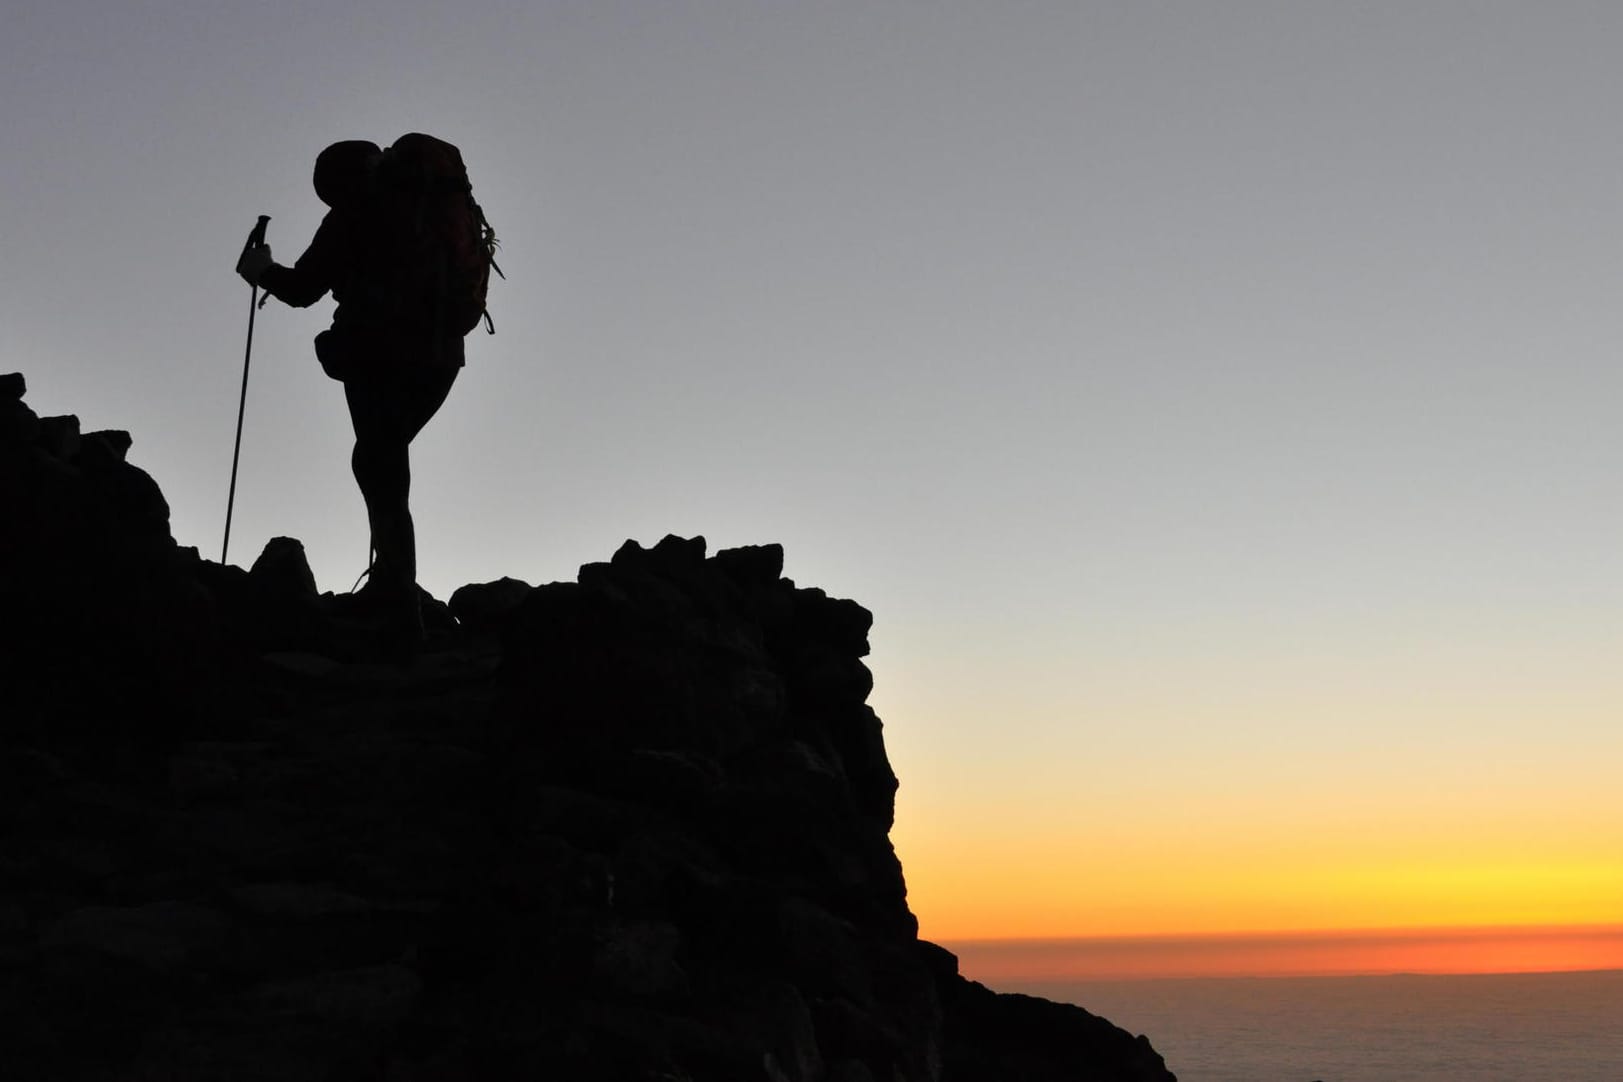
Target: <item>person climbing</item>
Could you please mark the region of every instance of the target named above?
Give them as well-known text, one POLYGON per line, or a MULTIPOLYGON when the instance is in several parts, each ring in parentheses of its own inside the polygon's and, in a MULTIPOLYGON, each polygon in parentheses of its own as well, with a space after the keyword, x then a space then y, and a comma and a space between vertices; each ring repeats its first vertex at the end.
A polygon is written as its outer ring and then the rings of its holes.
POLYGON ((276 263, 267 244, 245 250, 236 269, 245 280, 291 306, 307 307, 331 292, 336 304, 331 325, 315 338, 315 352, 327 375, 342 381, 355 439, 350 463, 365 504, 374 554, 365 587, 356 596, 366 608, 377 610, 413 650, 422 637, 414 523, 409 508, 411 442, 443 405, 465 361, 463 336, 482 320, 490 326, 484 303, 495 238, 472 195, 457 148, 426 135, 411 133, 385 151, 372 142, 351 140, 332 144, 318 155, 313 172, 314 190, 329 209, 305 252, 290 267, 276 263))

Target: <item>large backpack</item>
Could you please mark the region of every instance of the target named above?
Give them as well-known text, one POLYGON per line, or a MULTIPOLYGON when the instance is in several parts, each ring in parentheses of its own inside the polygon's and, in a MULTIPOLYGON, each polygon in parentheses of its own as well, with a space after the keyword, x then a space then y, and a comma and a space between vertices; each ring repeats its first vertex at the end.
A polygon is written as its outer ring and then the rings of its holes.
POLYGON ((486 305, 490 271, 504 277, 493 257, 498 241, 474 196, 458 147, 423 133, 410 133, 399 138, 385 151, 378 168, 378 187, 396 235, 392 248, 396 265, 390 269, 400 303, 430 317, 437 336, 466 335, 483 321, 491 334, 495 330, 486 305))

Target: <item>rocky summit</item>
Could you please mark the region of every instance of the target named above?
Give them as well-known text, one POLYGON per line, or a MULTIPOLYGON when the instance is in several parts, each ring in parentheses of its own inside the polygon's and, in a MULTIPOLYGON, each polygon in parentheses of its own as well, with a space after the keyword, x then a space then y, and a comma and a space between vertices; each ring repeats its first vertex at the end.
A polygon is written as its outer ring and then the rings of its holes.
POLYGON ((506 578, 423 601, 427 640, 413 658, 393 656, 354 597, 319 594, 297 540, 274 539, 248 570, 213 563, 173 541, 160 488, 128 459, 124 432, 81 432, 75 417, 38 417, 26 406, 21 375, 0 380, 0 1074, 10 1082, 281 1082, 507 1080, 786 1082, 1022 1082, 1173 1079, 1150 1044, 1079 1008, 994 993, 960 976, 953 955, 919 939, 889 835, 896 783, 868 696, 868 611, 785 579, 778 545, 707 552, 703 538, 630 543, 570 581, 536 586, 506 578))

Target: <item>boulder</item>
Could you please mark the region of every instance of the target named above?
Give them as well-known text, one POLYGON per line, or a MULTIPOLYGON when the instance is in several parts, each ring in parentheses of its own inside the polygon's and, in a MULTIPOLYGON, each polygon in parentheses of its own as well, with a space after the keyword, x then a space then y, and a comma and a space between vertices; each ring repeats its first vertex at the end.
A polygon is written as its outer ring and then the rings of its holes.
POLYGON ((528 583, 508 576, 489 582, 462 586, 453 592, 449 600, 450 613, 463 628, 473 633, 499 630, 504 618, 529 595, 534 588, 528 583))

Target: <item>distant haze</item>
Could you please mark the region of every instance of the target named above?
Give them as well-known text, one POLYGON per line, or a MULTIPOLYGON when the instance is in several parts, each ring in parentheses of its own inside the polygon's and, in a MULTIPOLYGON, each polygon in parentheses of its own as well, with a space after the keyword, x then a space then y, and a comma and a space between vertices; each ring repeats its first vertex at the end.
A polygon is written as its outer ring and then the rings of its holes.
MULTIPOLYGON (((321 219, 309 167, 328 142, 427 131, 459 143, 503 249, 491 303, 498 334, 470 338, 468 369, 413 451, 423 580, 439 596, 473 579, 565 579, 630 538, 704 534, 713 546, 782 541, 791 576, 874 609, 874 697, 902 785, 895 838, 926 937, 979 939, 1424 926, 1608 924, 1623 914, 1623 490, 1620 421, 1623 6, 1593 3, 1154 4, 234 3, 11 3, 1 48, 0 368, 27 372, 33 407, 134 432, 133 458, 163 484, 178 540, 218 558, 249 296, 230 268, 258 213, 280 260, 295 258, 321 219)), ((331 312, 270 304, 257 325, 231 560, 247 564, 272 535, 301 537, 324 589, 348 589, 368 551, 340 388, 320 374, 308 344, 331 312)))
POLYGON ((1623 925, 1541 927, 1537 926, 1367 930, 1257 934, 1128 936, 1061 939, 947 941, 964 971, 1001 989, 1057 981, 1117 980, 1416 974, 1527 973, 1609 969, 1623 971, 1623 925))

